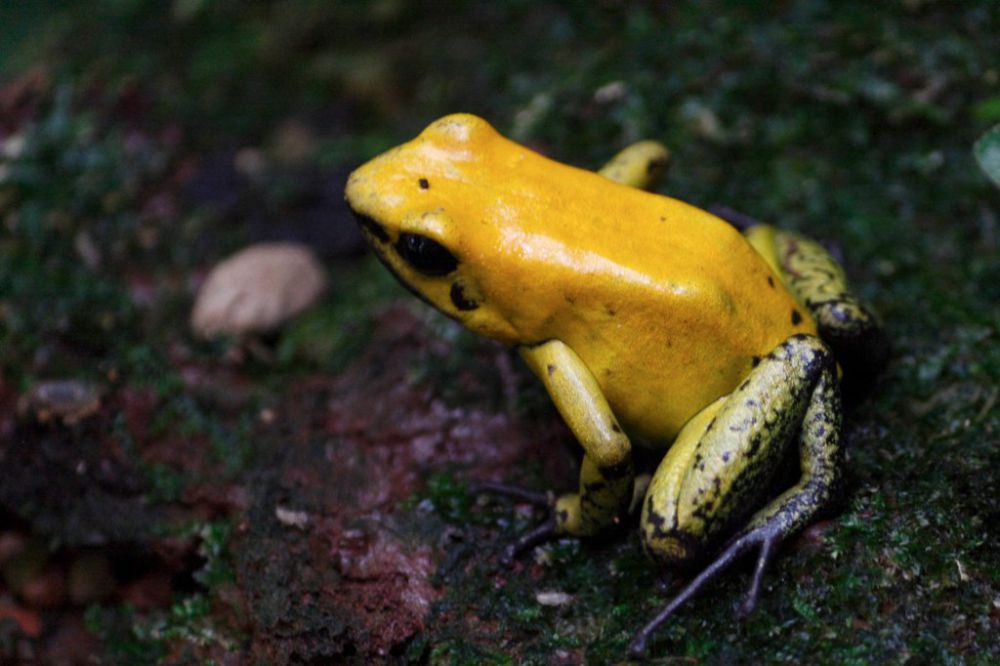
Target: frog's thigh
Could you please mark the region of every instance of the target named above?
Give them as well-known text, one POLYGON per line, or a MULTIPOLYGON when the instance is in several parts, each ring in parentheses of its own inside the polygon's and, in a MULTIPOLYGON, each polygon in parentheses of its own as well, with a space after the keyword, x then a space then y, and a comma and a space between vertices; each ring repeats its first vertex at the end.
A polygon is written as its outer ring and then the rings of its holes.
POLYGON ((885 339, 878 319, 849 287, 844 271, 837 261, 818 243, 800 234, 776 229, 766 224, 747 229, 746 236, 758 251, 765 256, 790 290, 808 309, 816 321, 821 336, 831 347, 842 365, 870 370, 882 364, 887 350, 885 339))
POLYGON ((608 179, 618 183, 641 189, 650 189, 656 186, 669 164, 670 153, 666 147, 656 141, 641 141, 627 147, 617 154, 597 172, 608 179))
POLYGON ((840 403, 832 355, 819 338, 802 334, 788 339, 762 360, 738 389, 701 411, 684 428, 655 473, 643 505, 642 532, 645 549, 655 559, 674 564, 700 559, 718 538, 738 524, 759 525, 766 522, 782 536, 807 522, 827 499, 838 473, 840 403), (800 431, 802 481, 747 522, 748 514, 760 506, 784 457, 800 431))
POLYGON ((561 415, 580 443, 585 452, 580 474, 579 492, 561 497, 557 501, 555 515, 556 531, 579 536, 592 535, 617 522, 626 512, 631 499, 634 476, 630 441, 622 431, 595 378, 576 353, 561 341, 551 341, 540 345, 519 348, 521 355, 544 384, 561 415))

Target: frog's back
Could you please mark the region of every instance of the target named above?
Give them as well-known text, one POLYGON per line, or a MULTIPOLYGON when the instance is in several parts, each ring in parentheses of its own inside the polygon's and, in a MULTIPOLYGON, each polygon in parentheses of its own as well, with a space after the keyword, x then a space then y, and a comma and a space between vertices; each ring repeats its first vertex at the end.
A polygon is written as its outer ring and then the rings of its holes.
MULTIPOLYGON (((568 248, 589 237, 598 246, 576 264, 582 278, 554 278, 559 269, 546 270, 553 285, 561 285, 563 307, 554 293, 548 298, 551 318, 547 330, 535 331, 534 338, 559 338, 575 349, 594 373, 622 423, 641 440, 661 445, 673 439, 683 424, 706 405, 735 388, 760 359, 794 333, 817 333, 809 314, 784 287, 778 276, 734 228, 713 216, 675 200, 615 186, 614 196, 620 197, 606 216, 595 216, 571 230, 568 248)), ((596 210, 601 202, 595 199, 590 210, 596 210)), ((612 189, 603 189, 604 194, 612 197, 612 189)))
POLYGON ((815 333, 815 325, 765 262, 735 229, 712 215, 677 200, 619 185, 594 173, 552 161, 502 137, 481 119, 457 114, 434 123, 416 139, 366 165, 366 178, 380 184, 379 205, 384 218, 407 219, 434 211, 446 226, 450 249, 461 261, 462 293, 476 293, 478 306, 462 319, 473 330, 512 344, 531 344, 557 338, 567 343, 589 366, 623 425, 641 438, 659 443, 670 440, 692 415, 742 381, 756 360, 795 332, 815 333), (418 195, 389 196, 385 193, 409 192, 419 184, 418 195))
POLYGON ((490 249, 508 287, 493 294, 498 307, 510 312, 524 342, 558 338, 570 345, 590 367, 623 424, 642 439, 658 443, 670 440, 691 416, 716 398, 733 390, 758 360, 794 333, 816 333, 814 322, 761 257, 737 230, 717 217, 678 200, 619 185, 590 172, 551 161, 503 138, 504 145, 481 154, 496 186, 479 214, 497 236, 490 249))
MULTIPOLYGON (((462 113, 439 119, 405 148, 406 157, 393 150, 387 155, 399 180, 426 182, 435 205, 461 224, 462 247, 482 254, 482 261, 508 263, 504 270, 516 272, 518 263, 541 275, 547 269, 557 273, 560 264, 571 263, 570 270, 619 285, 641 283, 675 294, 674 286, 701 281, 722 285, 736 298, 746 286, 757 300, 759 288, 770 277, 776 279, 761 258, 735 229, 717 217, 678 200, 614 183, 596 173, 553 161, 501 136, 484 120, 462 113), (757 284, 746 283, 755 276, 757 284)), ((418 198, 411 202, 422 207, 418 198)))
MULTIPOLYGON (((457 178, 446 173, 447 199, 439 199, 440 206, 462 222, 466 247, 483 252, 478 261, 491 264, 519 294, 532 293, 538 310, 559 309, 558 301, 569 295, 578 309, 594 310, 598 300, 613 308, 614 301, 652 310, 698 311, 716 324, 725 319, 751 337, 757 327, 767 329, 769 338, 813 331, 811 321, 771 268, 738 231, 718 217, 676 199, 620 185, 593 172, 558 163, 502 137, 487 125, 489 132, 483 144, 461 154, 466 161, 457 178)), ((507 304, 510 312, 525 308, 524 302, 507 304)))

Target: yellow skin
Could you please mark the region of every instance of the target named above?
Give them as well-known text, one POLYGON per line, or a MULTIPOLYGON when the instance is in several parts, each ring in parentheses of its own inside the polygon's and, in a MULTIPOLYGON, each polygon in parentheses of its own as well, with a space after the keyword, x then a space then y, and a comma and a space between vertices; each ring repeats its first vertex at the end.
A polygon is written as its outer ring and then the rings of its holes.
MULTIPOLYGON (((777 541, 809 521, 831 494, 838 471, 839 400, 837 370, 832 353, 819 336, 833 330, 846 340, 844 348, 863 348, 879 336, 876 321, 847 290, 841 268, 813 241, 761 225, 743 234, 722 219, 683 202, 643 191, 666 166, 668 151, 654 142, 635 143, 595 173, 552 161, 502 137, 483 119, 458 113, 438 120, 413 140, 370 161, 351 174, 345 194, 379 259, 413 292, 471 330, 516 347, 548 392, 585 452, 578 492, 559 497, 554 512, 553 532, 581 536, 598 534, 620 521, 632 498, 634 475, 631 459, 632 444, 669 450, 654 475, 643 502, 643 535, 646 552, 659 561, 689 564, 737 530, 727 549, 678 599, 678 606, 718 569, 753 547, 761 550, 748 607, 755 601, 760 577, 777 541), (799 447, 803 479, 779 497, 767 502, 772 478, 793 445, 799 447)), ((648 633, 673 610, 669 608, 638 637, 633 651, 641 651, 648 633)))

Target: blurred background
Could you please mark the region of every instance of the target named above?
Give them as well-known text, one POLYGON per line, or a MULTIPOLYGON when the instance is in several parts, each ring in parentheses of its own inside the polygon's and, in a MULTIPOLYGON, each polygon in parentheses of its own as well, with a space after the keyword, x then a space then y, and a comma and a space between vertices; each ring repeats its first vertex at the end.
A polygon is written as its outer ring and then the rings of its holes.
POLYGON ((849 489, 840 511, 793 542, 774 568, 759 613, 743 624, 733 618, 747 575, 739 570, 686 609, 653 643, 653 654, 694 662, 990 662, 1000 659, 1000 532, 998 191, 987 172, 999 159, 1000 85, 1000 3, 981 1, 602 2, 113 0, 78 2, 0 2, 0 662, 37 659, 44 663, 261 662, 601 663, 622 659, 628 640, 684 579, 646 563, 634 535, 604 544, 555 543, 508 571, 495 563, 501 545, 534 524, 528 509, 469 496, 467 480, 487 478, 562 489, 573 485, 574 453, 546 397, 507 350, 475 338, 410 298, 364 250, 341 193, 349 170, 449 112, 477 112, 508 136, 563 161, 593 169, 628 142, 650 137, 670 145, 674 162, 661 191, 703 207, 719 205, 819 238, 843 260, 856 288, 882 315, 894 347, 889 369, 848 417, 849 489), (251 244, 292 241, 307 249, 312 279, 326 284, 308 310, 282 324, 212 336, 189 324, 197 293, 219 263, 251 244))

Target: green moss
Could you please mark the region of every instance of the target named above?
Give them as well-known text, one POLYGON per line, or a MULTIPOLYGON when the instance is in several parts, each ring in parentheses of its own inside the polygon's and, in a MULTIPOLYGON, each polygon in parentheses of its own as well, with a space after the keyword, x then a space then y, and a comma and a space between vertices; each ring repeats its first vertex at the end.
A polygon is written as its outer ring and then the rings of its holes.
MULTIPOLYGON (((796 3, 558 3, 554 2, 354 3, 145 3, 131 2, 52 4, 52 11, 0 24, 0 32, 44 20, 59 53, 21 43, 68 80, 25 133, 25 152, 1 162, 13 176, 0 185, 6 235, 0 243, 0 371, 19 385, 44 372, 121 372, 125 381, 152 386, 164 402, 154 416, 153 432, 204 436, 233 479, 255 458, 252 430, 256 399, 233 418, 188 396, 164 355, 164 339, 129 300, 118 270, 139 260, 188 267, 187 250, 146 251, 135 241, 144 184, 162 177, 169 149, 127 156, 121 133, 76 98, 87 81, 141 82, 152 98, 150 116, 181 123, 201 146, 253 145, 283 118, 348 107, 354 111, 319 142, 317 162, 324 171, 353 165, 413 134, 437 115, 460 109, 484 114, 503 130, 572 164, 597 166, 624 143, 647 136, 667 141, 675 157, 664 191, 703 206, 719 203, 835 243, 855 284, 884 317, 895 351, 888 370, 848 420, 848 500, 815 545, 800 539, 776 561, 757 616, 738 624, 732 612, 749 582, 745 567, 714 584, 656 636, 654 654, 707 662, 860 663, 891 661, 986 663, 996 660, 995 604, 1000 588, 1000 557, 992 529, 998 515, 997 385, 1000 381, 996 190, 974 161, 972 146, 997 120, 996 4, 990 2, 796 3), (72 241, 79 231, 123 249, 95 271, 82 267, 72 241), (32 366, 52 348, 62 349, 50 367, 32 366), (594 95, 609 83, 614 96, 594 95)), ((436 470, 410 515, 419 522, 422 499, 467 537, 442 578, 446 592, 412 651, 434 663, 546 663, 562 650, 594 664, 619 660, 633 632, 669 598, 684 577, 649 566, 631 537, 605 544, 548 546, 541 565, 502 570, 494 563, 501 546, 533 524, 501 503, 477 504, 446 470, 436 470), (575 596, 565 607, 540 607, 535 597, 542 588, 575 596)), ((307 372, 337 372, 358 353, 372 325, 371 307, 404 296, 373 261, 332 272, 334 288, 323 307, 294 325, 279 341, 277 367, 253 366, 251 375, 273 375, 267 390, 279 392, 307 372)), ((507 410, 494 361, 498 351, 442 319, 427 319, 428 329, 446 341, 447 355, 428 349, 412 375, 452 403, 507 410)), ((127 613, 113 613, 102 634, 115 655, 143 645, 127 613)), ((158 498, 177 498, 183 483, 175 470, 154 467, 149 474, 158 498)), ((555 418, 535 385, 517 395, 515 408, 535 418, 555 418)), ((158 321, 183 340, 183 303, 158 321)), ((177 238, 189 241, 203 223, 191 219, 177 238)), ((26 60, 3 53, 0 68, 26 60)), ((530 469, 510 481, 533 483, 530 469)))
POLYGON ((203 560, 203 566, 193 573, 194 580, 204 587, 205 591, 176 598, 168 609, 139 612, 129 605, 93 605, 86 610, 85 619, 87 629, 101 640, 109 664, 139 664, 158 663, 170 654, 174 657, 187 654, 187 659, 203 662, 203 649, 234 651, 241 640, 226 619, 215 613, 211 595, 218 586, 233 584, 234 576, 228 548, 233 526, 225 522, 213 522, 171 528, 170 532, 175 536, 183 538, 196 535, 199 540, 198 554, 203 560))
POLYGON ((184 647, 171 651, 172 646, 216 647, 231 651, 237 643, 227 632, 216 627, 213 622, 212 607, 208 598, 202 595, 192 595, 179 600, 167 610, 148 613, 140 616, 129 606, 113 607, 92 606, 86 611, 85 620, 87 630, 102 639, 108 662, 114 664, 147 664, 158 663, 170 653, 173 659, 198 659, 196 652, 184 647))
POLYGON ((235 578, 228 550, 234 526, 228 522, 213 522, 198 526, 198 534, 200 541, 198 552, 204 560, 204 565, 193 574, 193 579, 210 590, 219 585, 233 583, 235 578))
MULTIPOLYGON (((332 374, 341 371, 365 349, 373 328, 372 315, 377 308, 399 295, 400 289, 393 279, 372 256, 361 262, 334 269, 329 276, 330 288, 322 303, 294 321, 282 333, 277 346, 277 360, 282 370, 296 371, 321 369, 332 374)), ((264 372, 274 372, 269 366, 264 372)))
POLYGON ((472 510, 473 499, 465 485, 458 483, 452 474, 436 473, 427 478, 424 493, 425 497, 432 505, 435 511, 445 520, 457 524, 464 525, 475 519, 472 510))

